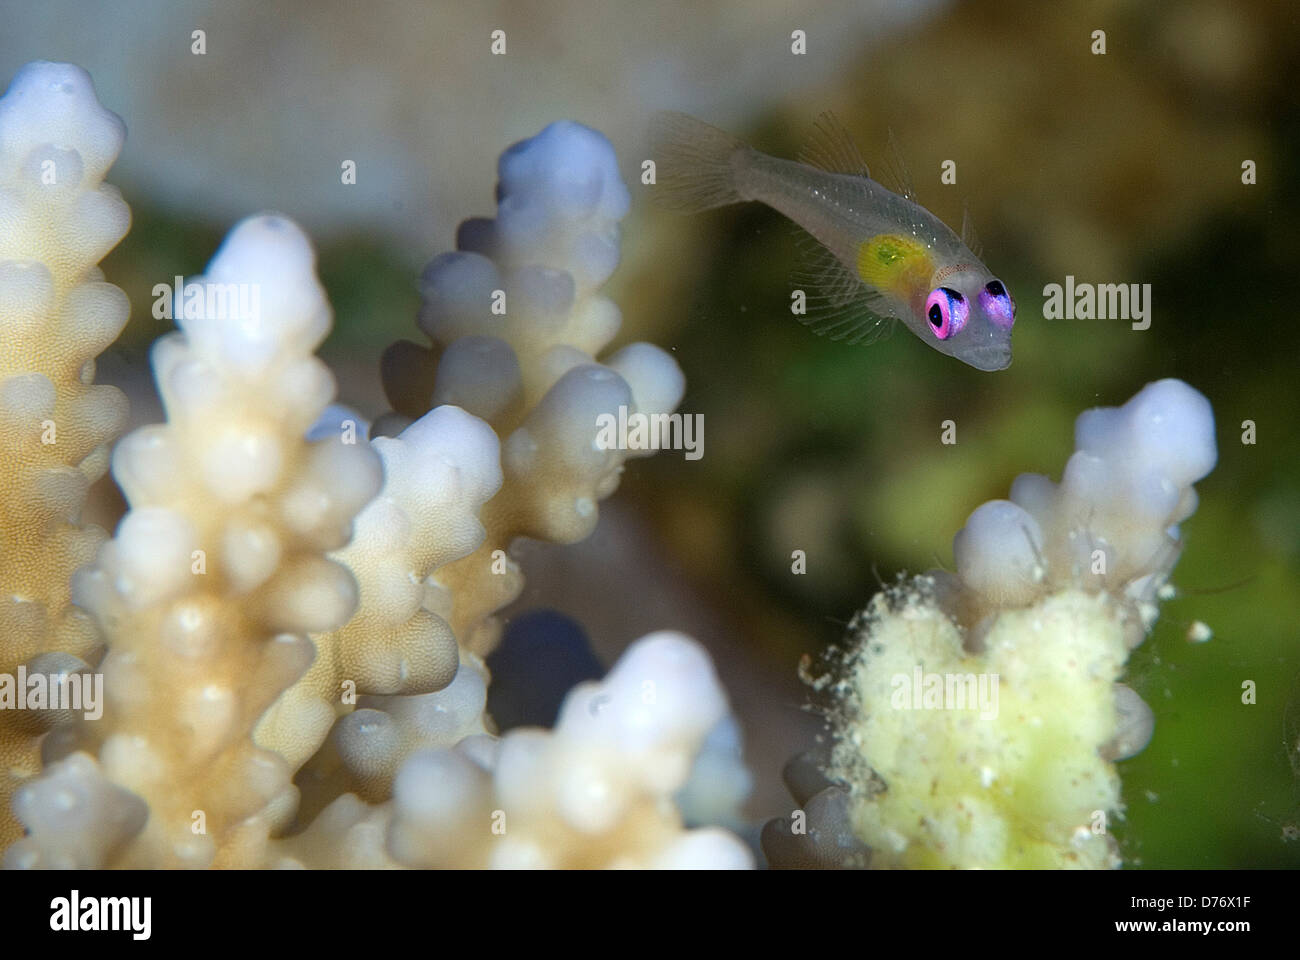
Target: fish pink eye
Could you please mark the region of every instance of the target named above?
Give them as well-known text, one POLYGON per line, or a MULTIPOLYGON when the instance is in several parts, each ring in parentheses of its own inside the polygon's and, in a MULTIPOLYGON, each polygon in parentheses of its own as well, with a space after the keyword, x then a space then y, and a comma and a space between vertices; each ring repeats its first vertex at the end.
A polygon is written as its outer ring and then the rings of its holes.
POLYGON ((980 305, 990 320, 999 326, 1009 329, 1014 324, 1015 304, 1005 287, 999 280, 993 279, 986 284, 979 294, 980 305))
POLYGON ((960 293, 950 288, 940 287, 932 291, 928 296, 925 307, 925 316, 932 332, 938 340, 946 340, 958 333, 964 326, 968 317, 969 305, 960 293))

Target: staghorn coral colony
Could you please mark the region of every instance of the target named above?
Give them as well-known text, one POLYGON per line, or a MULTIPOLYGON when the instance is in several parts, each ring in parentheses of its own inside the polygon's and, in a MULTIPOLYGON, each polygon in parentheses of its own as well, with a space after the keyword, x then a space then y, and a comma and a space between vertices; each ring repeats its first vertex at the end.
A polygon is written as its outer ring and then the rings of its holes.
MULTIPOLYGON (((335 379, 315 354, 332 322, 308 238, 284 215, 261 214, 236 225, 201 277, 186 283, 171 305, 177 330, 155 343, 151 362, 167 420, 117 439, 127 417, 121 393, 94 383, 96 357, 124 327, 128 302, 96 266, 129 227, 127 205, 103 179, 123 143, 123 124, 96 101, 88 74, 69 64, 33 63, 19 73, 0 102, 0 671, 47 678, 50 697, 102 684, 101 710, 0 710, 0 843, 7 867, 752 867, 751 847, 716 823, 744 796, 745 771, 708 753, 734 749, 736 724, 707 653, 684 634, 660 631, 633 643, 606 677, 571 690, 552 729, 497 730, 485 706, 502 610, 523 588, 510 546, 519 536, 569 545, 590 535, 632 452, 595 442, 602 415, 671 413, 683 397, 684 377, 668 353, 642 342, 605 354, 621 323, 618 307, 599 292, 619 261, 619 223, 630 203, 608 141, 582 125, 557 122, 500 157, 497 217, 462 223, 455 251, 435 258, 422 275, 419 327, 429 344, 401 341, 386 351, 381 374, 392 410, 372 422, 334 404, 335 379), (113 537, 81 521, 87 490, 109 465, 129 507, 113 537)), ((1196 510, 1194 484, 1215 464, 1213 418, 1205 398, 1178 380, 1152 383, 1121 408, 1084 413, 1061 484, 1024 474, 1006 499, 977 508, 955 540, 956 569, 906 580, 874 598, 819 686, 832 693, 830 755, 793 761, 786 775, 801 809, 763 830, 769 862, 786 866, 1117 866, 1107 821, 1123 814, 1115 761, 1140 751, 1152 734, 1152 712, 1121 680, 1127 656, 1149 631, 1180 546, 1178 525, 1196 510), (952 710, 953 677, 977 704, 952 710)))
POLYGON ((600 413, 671 411, 683 392, 682 374, 667 353, 639 343, 597 360, 620 326, 618 307, 597 292, 618 261, 618 222, 629 205, 608 141, 578 124, 556 124, 502 156, 498 219, 468 221, 456 252, 435 260, 424 276, 421 324, 434 346, 397 345, 383 371, 396 411, 376 422, 370 442, 359 419, 331 407, 334 378, 313 353, 331 325, 310 242, 290 220, 274 214, 244 220, 172 308, 179 331, 157 342, 151 359, 168 422, 136 431, 116 444, 111 469, 130 506, 113 539, 78 524, 87 484, 106 468, 108 445, 124 419, 120 394, 92 386, 95 356, 123 327, 127 302, 94 266, 127 229, 127 207, 102 178, 122 145, 123 125, 96 102, 89 76, 74 66, 38 62, 21 71, 0 103, 0 178, 4 247, 0 268, 7 458, 2 558, 5 666, 52 673, 65 688, 94 666, 104 679, 103 717, 48 712, 48 731, 0 717, 5 764, 5 864, 12 867, 401 866, 751 866, 749 848, 722 829, 686 830, 672 796, 686 784, 696 752, 729 710, 706 653, 682 634, 658 633, 635 643, 605 680, 573 690, 553 731, 519 729, 497 739, 485 714, 486 654, 498 639, 493 614, 520 592, 522 579, 506 550, 517 535, 571 543, 590 533, 629 453, 594 444, 600 413))

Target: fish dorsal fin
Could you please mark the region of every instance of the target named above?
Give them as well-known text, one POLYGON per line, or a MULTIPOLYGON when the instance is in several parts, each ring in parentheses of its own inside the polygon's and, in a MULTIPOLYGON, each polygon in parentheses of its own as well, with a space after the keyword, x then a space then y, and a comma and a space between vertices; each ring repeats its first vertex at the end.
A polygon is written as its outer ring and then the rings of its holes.
POLYGON ((791 276, 793 289, 803 290, 805 297, 805 312, 795 318, 815 333, 851 345, 871 343, 892 333, 897 318, 884 314, 885 300, 880 294, 865 284, 828 249, 807 232, 798 228, 796 240, 798 255, 797 265, 791 276))
POLYGON ((903 157, 903 153, 891 127, 888 132, 885 166, 880 181, 888 190, 915 202, 916 192, 910 171, 903 157))
POLYGON ((963 202, 963 218, 960 238, 969 250, 978 258, 982 255, 981 245, 969 207, 969 200, 963 202))
POLYGON ((847 130, 829 110, 820 114, 814 123, 812 132, 797 156, 799 161, 830 173, 855 175, 869 177, 870 172, 853 139, 847 130))

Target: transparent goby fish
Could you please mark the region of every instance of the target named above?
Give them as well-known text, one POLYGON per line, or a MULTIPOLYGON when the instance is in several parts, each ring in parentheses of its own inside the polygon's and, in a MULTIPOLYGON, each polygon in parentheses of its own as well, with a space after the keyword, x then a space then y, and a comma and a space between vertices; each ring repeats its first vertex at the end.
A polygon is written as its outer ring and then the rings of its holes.
POLYGON ((794 283, 806 296, 806 311, 795 316, 816 332, 849 343, 869 343, 891 332, 897 320, 930 347, 986 372, 1009 366, 1015 304, 1009 292, 971 249, 973 238, 964 225, 965 240, 914 200, 904 172, 894 173, 901 185, 898 193, 873 180, 851 138, 828 113, 818 118, 813 139, 795 162, 758 152, 727 133, 684 114, 667 112, 656 115, 651 130, 656 171, 655 200, 662 206, 687 212, 751 201, 762 202, 783 214, 806 232, 802 249, 804 264, 794 283))

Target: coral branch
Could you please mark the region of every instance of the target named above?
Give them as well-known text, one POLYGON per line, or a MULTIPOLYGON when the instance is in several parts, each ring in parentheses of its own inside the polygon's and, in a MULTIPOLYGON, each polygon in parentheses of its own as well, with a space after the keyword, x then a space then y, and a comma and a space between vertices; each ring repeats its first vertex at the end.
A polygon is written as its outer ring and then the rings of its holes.
POLYGON ((651 344, 633 343, 599 363, 594 358, 618 332, 619 308, 597 292, 618 263, 618 222, 629 206, 612 147, 601 134, 574 123, 557 123, 506 151, 500 162, 499 210, 496 220, 469 220, 459 228, 459 251, 438 256, 423 272, 420 325, 434 343, 433 350, 399 341, 384 356, 384 382, 396 410, 375 424, 375 433, 400 432, 395 442, 379 435, 374 442, 386 459, 388 488, 409 490, 401 510, 369 508, 358 524, 356 541, 338 558, 352 566, 361 584, 359 615, 337 637, 317 638, 323 657, 282 706, 301 719, 304 699, 312 703, 312 736, 284 732, 280 704, 259 731, 258 742, 298 759, 324 734, 327 703, 345 715, 351 706, 339 703, 339 685, 351 679, 364 698, 299 777, 307 817, 328 799, 350 790, 375 803, 387 799, 400 763, 420 746, 453 747, 462 737, 491 728, 482 714, 487 677, 482 658, 496 645, 499 627, 493 614, 520 594, 523 575, 506 551, 519 535, 569 544, 588 536, 597 523, 597 501, 615 491, 627 456, 652 452, 600 448, 597 418, 620 408, 667 414, 680 401, 685 381, 672 357, 651 344), (392 444, 429 444, 438 451, 410 457, 442 464, 436 477, 406 479, 384 451, 392 444), (382 678, 361 662, 343 663, 347 651, 386 651, 382 678), (392 544, 402 537, 421 562, 398 561, 392 544), (459 643, 460 672, 455 688, 439 694, 457 660, 452 639, 459 643), (394 573, 388 587, 377 584, 380 556, 394 573), (437 522, 413 525, 402 518, 415 509, 437 522), (430 668, 412 677, 417 646, 430 668), (404 703, 395 695, 427 693, 427 702, 404 703), (469 412, 444 415, 449 403, 469 412), (421 609, 411 606, 422 583, 421 609))
POLYGON ((1196 510, 1195 482, 1209 473, 1216 460, 1213 416, 1207 399, 1179 380, 1149 384, 1121 408, 1088 410, 1076 422, 1076 449, 1058 486, 1041 475, 1023 474, 1012 484, 1011 501, 992 501, 976 509, 953 541, 958 573, 931 572, 879 595, 852 625, 833 712, 834 747, 824 782, 796 792, 810 821, 804 834, 781 820, 767 826, 763 845, 777 864, 984 867, 1118 867, 1119 851, 1107 825, 1123 813, 1115 761, 1138 753, 1152 736, 1153 714, 1134 691, 1118 683, 1130 650, 1143 640, 1157 616, 1157 602, 1182 546, 1178 525, 1196 510))
POLYGON ((598 133, 576 123, 557 123, 506 151, 499 164, 499 208, 496 220, 469 220, 458 231, 458 252, 441 255, 428 265, 422 279, 424 302, 418 324, 434 343, 430 350, 403 340, 385 355, 384 383, 397 414, 379 426, 389 430, 439 403, 456 403, 490 423, 502 440, 503 485, 481 513, 487 536, 476 552, 439 570, 433 580, 449 597, 451 627, 462 647, 482 657, 496 645, 499 629, 492 614, 520 594, 523 577, 506 552, 517 535, 571 544, 589 535, 597 520, 596 502, 614 491, 629 451, 597 448, 598 417, 624 406, 649 414, 671 412, 685 389, 680 369, 667 353, 649 344, 632 344, 599 363, 594 357, 615 337, 622 319, 616 304, 597 292, 618 263, 618 223, 629 205, 610 144, 598 133))
POLYGON ((658 633, 635 642, 603 682, 583 684, 568 694, 555 730, 520 729, 497 740, 482 736, 468 737, 452 748, 427 748, 414 753, 398 772, 391 803, 368 808, 349 794, 339 799, 304 833, 277 845, 278 866, 520 868, 687 867, 742 868, 753 866, 749 850, 733 835, 715 828, 685 830, 671 797, 686 781, 693 759, 711 728, 726 715, 726 700, 704 650, 681 634, 658 633))
MULTIPOLYGON (((94 384, 95 356, 117 337, 128 317, 127 297, 104 279, 95 265, 126 233, 131 214, 115 189, 101 182, 122 147, 125 130, 120 120, 97 102, 89 75, 73 65, 37 62, 19 72, 0 101, 0 463, 0 673, 13 678, 19 667, 51 677, 84 669, 101 644, 92 620, 69 603, 69 578, 76 568, 92 558, 105 533, 79 520, 88 488, 107 469, 109 444, 120 432, 126 420, 126 398, 114 387, 94 384)), ((41 736, 62 718, 52 713, 0 709, 0 849, 22 834, 9 800, 19 784, 38 771, 41 736)))
MULTIPOLYGON (((451 405, 436 408, 394 438, 378 437, 372 443, 383 464, 385 480, 381 493, 357 517, 353 542, 332 556, 352 570, 360 587, 358 612, 341 630, 314 637, 318 655, 308 673, 279 700, 257 728, 257 743, 284 755, 295 771, 320 748, 337 716, 357 702, 357 696, 429 693, 445 688, 457 674, 460 651, 436 599, 430 605, 426 577, 443 565, 470 554, 484 539, 478 511, 501 485, 497 437, 486 423, 451 405)), ((387 797, 386 786, 377 793, 358 782, 352 785, 373 800, 387 797)))
POLYGON ((333 396, 334 379, 312 352, 328 331, 330 311, 314 273, 314 256, 306 237, 288 219, 272 215, 250 219, 237 226, 210 265, 204 282, 186 285, 186 303, 176 311, 181 333, 165 336, 154 346, 153 367, 169 421, 129 434, 114 452, 113 471, 131 506, 116 535, 73 580, 73 598, 96 618, 108 643, 102 669, 109 706, 101 720, 86 720, 47 747, 48 772, 19 791, 18 809, 32 811, 45 783, 63 779, 76 802, 28 819, 30 836, 9 848, 7 862, 20 865, 62 865, 94 851, 116 858, 82 865, 173 866, 246 865, 260 863, 269 830, 292 814, 296 800, 285 758, 253 745, 252 726, 277 696, 306 670, 314 654, 308 633, 341 627, 353 613, 357 590, 350 572, 324 555, 347 542, 353 516, 380 486, 379 463, 367 446, 330 439, 309 443, 302 436, 333 396), (108 785, 123 787, 148 805, 143 831, 128 807, 139 802, 108 785), (116 836, 84 836, 108 825, 116 836))

